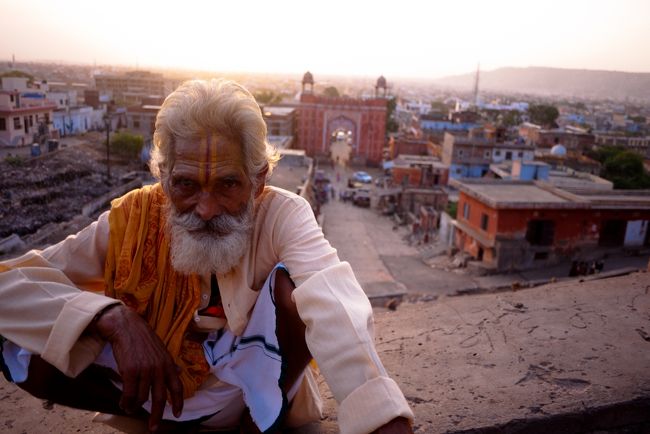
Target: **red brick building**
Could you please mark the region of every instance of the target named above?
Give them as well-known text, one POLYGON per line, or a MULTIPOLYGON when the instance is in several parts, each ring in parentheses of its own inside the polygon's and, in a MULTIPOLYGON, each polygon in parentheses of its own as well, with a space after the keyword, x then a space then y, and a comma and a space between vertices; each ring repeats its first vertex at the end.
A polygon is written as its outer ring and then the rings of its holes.
POLYGON ((401 155, 393 161, 392 174, 393 185, 402 185, 402 186, 427 188, 447 185, 449 174, 449 168, 437 159, 431 157, 416 155, 401 155))
POLYGON ((397 137, 391 138, 389 141, 389 155, 391 159, 393 159, 402 154, 417 155, 421 155, 423 156, 435 154, 434 145, 430 140, 413 137, 408 137, 401 135, 397 137))
POLYGON ((595 136, 581 129, 572 127, 553 129, 543 129, 536 125, 529 123, 525 123, 519 126, 519 135, 524 139, 531 142, 538 148, 545 149, 549 149, 558 144, 563 145, 569 152, 576 153, 581 153, 591 149, 596 142, 595 136))
POLYGON ((482 262, 485 267, 500 271, 529 269, 554 264, 566 259, 581 259, 611 248, 637 249, 650 246, 650 193, 646 191, 602 191, 571 193, 542 182, 500 181, 482 180, 451 181, 460 191, 457 212, 455 235, 456 247, 482 262))
POLYGON ((386 88, 385 78, 381 77, 378 81, 374 98, 366 99, 359 99, 344 97, 329 97, 314 95, 313 90, 313 77, 308 71, 303 78, 303 89, 298 110, 298 135, 297 148, 304 149, 309 156, 320 158, 329 158, 331 142, 342 132, 347 136, 351 149, 351 161, 360 164, 378 165, 382 159, 382 153, 385 141, 385 131, 387 111, 386 88), (383 96, 380 95, 380 89, 383 89, 383 96))

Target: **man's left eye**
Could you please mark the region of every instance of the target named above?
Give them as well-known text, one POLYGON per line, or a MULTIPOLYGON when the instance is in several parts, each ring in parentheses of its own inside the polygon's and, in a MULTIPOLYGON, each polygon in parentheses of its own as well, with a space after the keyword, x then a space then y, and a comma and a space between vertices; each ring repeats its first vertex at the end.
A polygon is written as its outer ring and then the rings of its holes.
POLYGON ((239 183, 237 180, 231 179, 227 179, 223 181, 223 186, 226 188, 233 188, 239 185, 239 183))

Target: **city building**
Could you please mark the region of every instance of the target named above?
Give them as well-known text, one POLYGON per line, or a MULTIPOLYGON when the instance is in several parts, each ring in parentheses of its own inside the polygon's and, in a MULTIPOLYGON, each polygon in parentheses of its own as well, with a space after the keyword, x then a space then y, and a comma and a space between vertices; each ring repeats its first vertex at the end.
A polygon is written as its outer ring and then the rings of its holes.
POLYGON ((95 130, 103 127, 103 122, 102 118, 103 110, 95 110, 90 106, 77 106, 75 107, 69 107, 55 110, 53 114, 53 127, 57 130, 60 137, 77 134, 81 134, 91 130, 95 130))
POLYGON ((391 170, 393 184, 408 187, 417 187, 426 188, 447 185, 449 174, 449 167, 441 163, 439 159, 432 157, 417 155, 408 155, 400 154, 393 162, 391 170))
POLYGON ((161 107, 160 105, 140 105, 136 106, 132 106, 127 108, 125 116, 126 120, 126 128, 132 133, 143 136, 145 144, 150 143, 152 139, 155 128, 155 122, 157 114, 161 107))
POLYGON ((519 135, 524 141, 532 143, 538 149, 549 149, 558 144, 564 145, 568 152, 580 154, 592 149, 595 142, 595 136, 580 128, 569 126, 563 128, 549 129, 543 129, 537 125, 526 122, 519 126, 519 135))
POLYGON ((579 193, 585 191, 610 191, 614 188, 612 182, 588 172, 577 171, 567 166, 553 166, 547 163, 540 161, 513 161, 497 164, 491 164, 490 169, 495 178, 507 180, 536 181, 534 180, 545 181, 554 186, 570 192, 579 193))
POLYGON ((455 243, 457 248, 474 258, 477 265, 488 271, 510 271, 541 267, 556 264, 564 260, 589 259, 601 258, 609 249, 638 249, 650 246, 650 192, 629 190, 623 191, 599 189, 589 191, 571 192, 542 181, 466 180, 449 181, 460 191, 455 225, 455 243))
POLYGON ((21 77, 3 77, 0 92, 0 146, 13 147, 28 145, 36 142, 40 143, 50 136, 54 130, 52 124, 53 114, 56 104, 47 100, 45 92, 27 86, 28 79, 21 77))
POLYGON ((442 163, 448 165, 450 178, 477 178, 482 177, 488 173, 492 163, 499 163, 504 161, 533 160, 534 156, 534 147, 522 140, 504 140, 496 130, 484 129, 477 128, 470 131, 467 136, 460 136, 449 133, 445 133, 442 152, 442 163))
POLYGON ((650 159, 650 136, 645 136, 641 137, 635 136, 628 136, 624 134, 605 133, 595 132, 595 142, 596 146, 609 146, 622 147, 628 150, 635 152, 642 156, 643 158, 650 159))
POLYGON ((263 117, 267 127, 268 141, 278 149, 287 149, 291 148, 294 142, 296 134, 296 117, 297 109, 294 107, 272 106, 263 106, 262 111, 263 117))
POLYGON ((350 161, 354 164, 380 165, 382 159, 382 153, 385 142, 385 133, 387 112, 386 87, 385 79, 380 77, 375 88, 375 98, 361 99, 342 97, 330 97, 315 95, 313 91, 314 80, 312 74, 308 72, 303 76, 302 89, 298 111, 298 138, 296 148, 304 149, 309 156, 319 159, 329 159, 331 155, 331 146, 340 136, 345 135, 350 145, 350 161))
POLYGON ((162 74, 145 71, 131 71, 120 74, 98 74, 94 76, 96 89, 101 93, 106 92, 110 92, 114 101, 119 104, 134 105, 150 102, 159 102, 172 90, 166 87, 166 82, 162 74), (147 99, 154 99, 155 101, 147 101, 147 99))
POLYGON ((395 137, 391 137, 388 144, 389 152, 389 158, 393 159, 402 154, 427 156, 425 155, 435 155, 434 144, 429 140, 400 134, 395 137))
POLYGON ((425 134, 430 135, 436 135, 443 134, 448 131, 453 132, 466 132, 479 126, 478 120, 474 115, 477 113, 469 112, 458 112, 446 116, 440 113, 432 113, 420 116, 420 127, 425 134))

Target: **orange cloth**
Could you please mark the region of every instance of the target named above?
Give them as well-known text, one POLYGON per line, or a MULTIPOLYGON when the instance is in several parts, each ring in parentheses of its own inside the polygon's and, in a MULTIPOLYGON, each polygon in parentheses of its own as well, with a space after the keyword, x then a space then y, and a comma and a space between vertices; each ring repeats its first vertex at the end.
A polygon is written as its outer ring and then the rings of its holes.
POLYGON ((165 196, 160 183, 131 192, 113 201, 109 217, 110 235, 105 267, 106 295, 121 300, 146 320, 163 342, 177 365, 181 368, 180 377, 185 398, 191 397, 209 374, 209 368, 200 344, 184 339, 185 333, 196 309, 199 305, 201 292, 200 279, 197 275, 182 275, 173 269, 170 262, 170 241, 165 229, 165 196))

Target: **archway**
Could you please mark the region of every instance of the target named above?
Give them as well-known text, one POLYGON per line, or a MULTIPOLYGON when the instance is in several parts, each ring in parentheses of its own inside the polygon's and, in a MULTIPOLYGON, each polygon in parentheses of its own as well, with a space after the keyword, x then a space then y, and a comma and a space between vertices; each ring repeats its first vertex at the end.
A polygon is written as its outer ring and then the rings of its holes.
POLYGON ((327 129, 327 136, 329 140, 330 156, 334 163, 346 168, 354 149, 356 148, 356 135, 357 127, 355 122, 344 116, 339 116, 328 122, 327 129))

